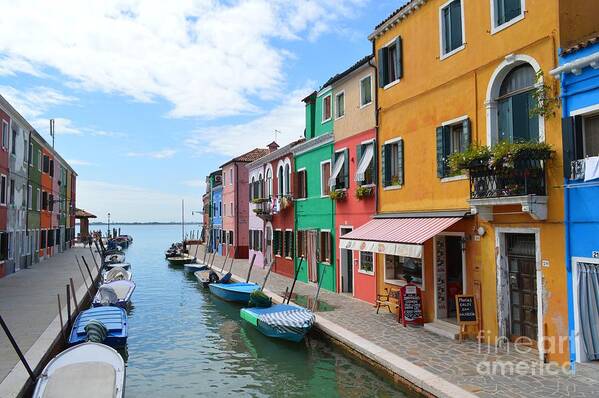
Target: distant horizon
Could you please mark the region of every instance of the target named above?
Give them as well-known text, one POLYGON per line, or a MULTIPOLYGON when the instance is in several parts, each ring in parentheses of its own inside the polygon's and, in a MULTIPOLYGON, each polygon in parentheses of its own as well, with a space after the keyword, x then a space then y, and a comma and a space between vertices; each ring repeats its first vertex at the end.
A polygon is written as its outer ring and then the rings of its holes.
MULTIPOLYGON (((110 225, 181 225, 180 221, 163 222, 153 221, 140 221, 138 222, 111 222, 110 225)), ((90 226, 95 225, 108 225, 108 222, 90 222, 89 224, 90 226)), ((203 222, 185 222, 184 225, 203 225, 203 222)), ((79 225, 79 223, 76 224, 79 225)))

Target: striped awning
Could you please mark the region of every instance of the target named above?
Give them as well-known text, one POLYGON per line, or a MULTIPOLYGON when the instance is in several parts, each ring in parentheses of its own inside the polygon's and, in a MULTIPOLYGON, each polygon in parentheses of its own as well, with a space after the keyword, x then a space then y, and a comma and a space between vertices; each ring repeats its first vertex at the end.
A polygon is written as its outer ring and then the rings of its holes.
POLYGON ((417 258, 422 258, 423 243, 451 226, 463 218, 459 217, 452 217, 434 218, 402 218, 374 219, 360 227, 340 237, 340 248, 344 249, 364 251, 417 258))

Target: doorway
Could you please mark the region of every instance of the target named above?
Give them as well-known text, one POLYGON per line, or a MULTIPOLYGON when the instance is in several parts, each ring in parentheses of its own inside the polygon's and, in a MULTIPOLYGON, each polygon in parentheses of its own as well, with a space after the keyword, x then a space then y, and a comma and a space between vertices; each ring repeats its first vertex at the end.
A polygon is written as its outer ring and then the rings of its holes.
MULTIPOLYGON (((351 250, 340 248, 340 258, 339 265, 340 263, 341 287, 341 292, 348 293, 353 293, 353 250, 351 250)), ((351 227, 340 227, 340 237, 352 231, 354 229, 351 227)))
POLYGON ((460 234, 448 234, 435 236, 435 285, 436 319, 457 324, 457 314, 455 300, 455 296, 464 293, 465 281, 465 254, 463 248, 463 241, 464 237, 460 234))
POLYGON ((528 338, 532 344, 538 340, 538 325, 536 251, 535 234, 505 234, 508 271, 509 307, 509 321, 508 332, 512 341, 528 338))

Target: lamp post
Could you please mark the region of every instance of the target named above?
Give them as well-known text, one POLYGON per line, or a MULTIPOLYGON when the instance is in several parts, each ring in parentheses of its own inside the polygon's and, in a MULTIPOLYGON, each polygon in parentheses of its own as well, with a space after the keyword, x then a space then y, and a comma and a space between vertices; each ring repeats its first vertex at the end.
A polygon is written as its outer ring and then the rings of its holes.
POLYGON ((110 237, 110 212, 108 212, 107 215, 108 220, 107 237, 110 237))

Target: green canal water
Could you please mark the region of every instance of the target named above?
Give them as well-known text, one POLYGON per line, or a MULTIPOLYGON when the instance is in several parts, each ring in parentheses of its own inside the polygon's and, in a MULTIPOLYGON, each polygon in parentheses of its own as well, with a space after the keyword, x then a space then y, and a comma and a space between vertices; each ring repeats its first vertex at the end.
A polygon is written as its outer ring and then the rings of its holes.
POLYGON ((171 268, 164 259, 163 251, 170 243, 180 239, 180 226, 122 226, 122 232, 134 236, 134 242, 126 252, 127 259, 132 265, 133 277, 137 286, 132 298, 132 306, 129 317, 128 360, 126 394, 127 398, 172 397, 337 397, 406 397, 395 386, 357 361, 331 346, 326 342, 313 336, 306 343, 294 344, 268 339, 239 318, 239 306, 219 300, 198 285, 192 273, 187 273, 181 268, 171 268))

